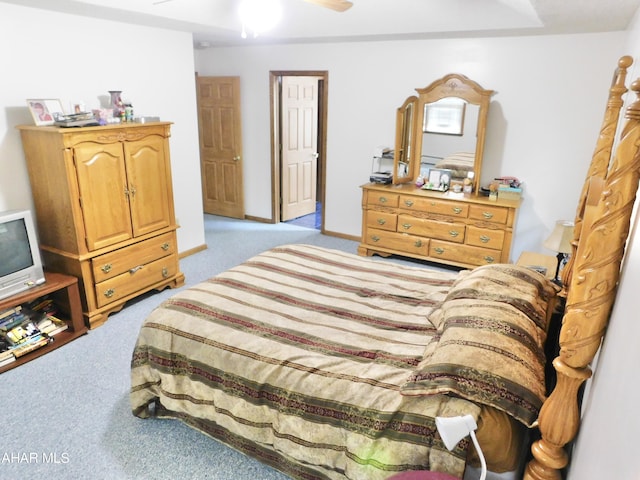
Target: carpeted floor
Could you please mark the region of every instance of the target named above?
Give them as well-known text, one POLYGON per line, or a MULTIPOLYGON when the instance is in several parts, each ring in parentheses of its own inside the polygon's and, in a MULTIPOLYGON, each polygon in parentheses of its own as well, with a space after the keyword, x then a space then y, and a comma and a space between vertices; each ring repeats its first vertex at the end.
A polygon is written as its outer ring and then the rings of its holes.
MULTIPOLYGON (((0 478, 13 480, 104 479, 210 479, 283 480, 287 477, 236 452, 175 420, 140 420, 130 413, 128 398, 130 357, 141 322, 152 309, 175 291, 166 290, 147 295, 127 305, 121 312, 111 315, 105 325, 61 348, 0 376, 0 397, 4 411, 0 436, 0 478)), ((356 253, 357 242, 323 235, 317 230, 285 224, 271 225, 206 215, 205 220, 207 250, 183 259, 180 266, 186 277, 187 287, 223 271, 268 248, 286 243, 309 243, 356 253)))

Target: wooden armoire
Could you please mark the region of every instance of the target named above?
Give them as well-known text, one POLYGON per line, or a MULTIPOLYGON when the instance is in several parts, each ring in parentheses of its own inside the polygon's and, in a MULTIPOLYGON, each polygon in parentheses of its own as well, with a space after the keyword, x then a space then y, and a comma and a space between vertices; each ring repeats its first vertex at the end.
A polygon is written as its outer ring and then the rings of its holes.
POLYGON ((116 125, 74 128, 19 126, 29 173, 35 208, 41 252, 47 270, 70 274, 79 278, 85 321, 92 328, 103 324, 110 313, 121 309, 128 300, 151 290, 183 285, 184 277, 179 268, 169 149, 170 121, 143 124, 131 123, 116 125))

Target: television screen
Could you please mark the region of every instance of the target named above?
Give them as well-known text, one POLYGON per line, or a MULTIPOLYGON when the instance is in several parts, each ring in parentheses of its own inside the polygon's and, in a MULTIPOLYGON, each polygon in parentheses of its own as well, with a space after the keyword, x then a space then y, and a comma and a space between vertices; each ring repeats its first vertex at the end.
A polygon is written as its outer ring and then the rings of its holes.
POLYGON ((0 277, 25 269, 33 265, 33 259, 31 250, 26 226, 23 219, 18 219, 0 224, 0 277))

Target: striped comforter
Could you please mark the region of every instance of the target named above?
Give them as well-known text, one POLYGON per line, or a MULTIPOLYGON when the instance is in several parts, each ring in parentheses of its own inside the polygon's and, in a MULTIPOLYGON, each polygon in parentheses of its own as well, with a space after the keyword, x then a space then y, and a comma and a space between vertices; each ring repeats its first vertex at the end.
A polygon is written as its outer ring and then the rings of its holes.
POLYGON ((429 321, 430 314, 440 307, 458 274, 384 263, 338 251, 303 245, 290 245, 267 251, 205 282, 181 292, 164 302, 144 321, 133 355, 131 401, 134 414, 140 417, 159 416, 173 417, 298 479, 384 479, 400 471, 426 469, 442 471, 461 477, 465 467, 466 443, 449 453, 436 435, 434 417, 472 414, 477 418, 480 408, 467 400, 442 394, 408 396, 399 392, 424 357, 425 348, 436 334, 436 326, 429 321))

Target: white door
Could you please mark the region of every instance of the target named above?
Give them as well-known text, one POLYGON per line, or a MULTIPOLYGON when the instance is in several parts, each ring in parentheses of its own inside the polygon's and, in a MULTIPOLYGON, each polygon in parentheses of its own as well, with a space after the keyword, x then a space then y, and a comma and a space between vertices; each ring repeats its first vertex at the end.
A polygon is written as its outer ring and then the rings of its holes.
POLYGON ((282 76, 281 109, 281 126, 282 138, 281 142, 282 176, 281 188, 282 194, 282 215, 281 220, 285 221, 312 213, 316 210, 317 191, 318 139, 318 83, 321 77, 303 76, 282 76))

